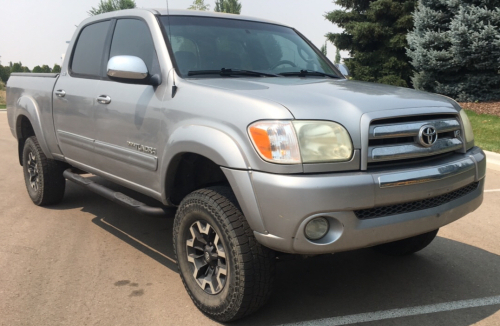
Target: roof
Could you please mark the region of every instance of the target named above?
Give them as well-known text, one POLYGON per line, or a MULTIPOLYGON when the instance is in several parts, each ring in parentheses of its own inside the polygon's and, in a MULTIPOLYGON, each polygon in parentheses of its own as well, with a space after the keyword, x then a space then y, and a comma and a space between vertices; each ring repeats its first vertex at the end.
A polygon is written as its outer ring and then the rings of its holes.
POLYGON ((189 16, 212 17, 229 19, 244 20, 260 22, 268 23, 285 26, 285 25, 277 22, 259 18, 254 17, 235 14, 222 13, 209 11, 189 10, 184 10, 174 9, 168 10, 164 8, 158 9, 151 9, 157 11, 161 15, 176 15, 189 16))
POLYGON ((186 16, 212 17, 217 18, 252 21, 284 26, 289 27, 289 26, 273 21, 248 16, 233 14, 215 12, 209 11, 187 10, 172 9, 168 10, 165 8, 136 8, 134 9, 120 10, 89 17, 82 22, 79 26, 85 25, 91 22, 103 19, 119 17, 125 15, 132 15, 136 14, 142 17, 147 11, 155 15, 186 16))
POLYGON ((168 10, 165 8, 144 8, 143 10, 147 10, 156 14, 167 15, 190 16, 211 17, 220 18, 240 20, 244 20, 260 22, 268 23, 277 25, 288 26, 281 23, 269 20, 259 18, 255 17, 235 14, 215 12, 211 11, 190 10, 182 9, 172 9, 168 10))

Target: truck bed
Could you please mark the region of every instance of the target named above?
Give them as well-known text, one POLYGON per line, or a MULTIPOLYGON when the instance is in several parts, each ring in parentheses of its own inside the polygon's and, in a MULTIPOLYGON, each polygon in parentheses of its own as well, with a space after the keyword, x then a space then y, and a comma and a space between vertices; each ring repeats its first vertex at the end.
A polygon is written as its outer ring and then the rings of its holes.
POLYGON ((36 121, 30 121, 37 134, 43 135, 44 141, 40 142, 42 147, 46 147, 43 151, 49 155, 59 150, 50 148, 50 144, 57 146, 57 141, 55 137, 53 117, 52 115, 53 93, 59 74, 47 73, 12 73, 6 85, 7 95, 6 99, 8 119, 12 134, 16 137, 18 137, 16 128, 19 127, 18 120, 19 115, 23 114, 30 117, 36 117, 36 121))

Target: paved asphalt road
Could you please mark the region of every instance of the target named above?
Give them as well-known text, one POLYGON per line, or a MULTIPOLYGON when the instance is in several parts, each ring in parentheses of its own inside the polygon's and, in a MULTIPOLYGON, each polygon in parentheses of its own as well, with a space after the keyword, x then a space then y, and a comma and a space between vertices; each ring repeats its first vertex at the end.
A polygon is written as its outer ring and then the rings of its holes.
MULTIPOLYGON (((216 323, 208 319, 195 308, 185 291, 176 270, 171 243, 172 219, 157 219, 140 216, 68 182, 64 201, 60 205, 44 208, 34 206, 27 195, 17 155, 17 145, 8 128, 5 112, 0 112, 0 267, 0 325, 9 325, 211 325, 216 323)), ((311 325, 341 324, 344 320, 373 320, 377 315, 387 319, 362 324, 367 325, 500 325, 500 191, 486 192, 483 205, 475 212, 452 224, 441 229, 438 238, 425 250, 411 257, 397 258, 386 257, 367 249, 300 260, 278 262, 276 291, 268 305, 254 315, 233 325, 272 325, 307 322, 311 325), (417 311, 414 316, 390 318, 398 313, 384 311, 399 308, 410 308, 402 311, 417 311), (472 300, 468 308, 456 310, 463 300, 472 300), (431 305, 433 313, 424 313, 427 305, 431 305), (351 315, 355 318, 336 318, 351 315)), ((486 190, 500 189, 500 170, 488 169, 486 190)))

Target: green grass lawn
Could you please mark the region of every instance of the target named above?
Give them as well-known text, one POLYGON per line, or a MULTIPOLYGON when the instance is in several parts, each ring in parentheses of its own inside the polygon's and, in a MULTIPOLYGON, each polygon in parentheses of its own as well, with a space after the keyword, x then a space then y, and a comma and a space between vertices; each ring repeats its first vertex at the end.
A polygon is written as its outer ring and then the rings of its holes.
POLYGON ((6 109, 6 105, 4 105, 0 104, 0 110, 5 109, 6 109))
POLYGON ((481 147, 482 149, 495 152, 500 153, 500 118, 499 116, 480 114, 474 113, 476 112, 465 110, 472 124, 475 138, 475 145, 481 147))

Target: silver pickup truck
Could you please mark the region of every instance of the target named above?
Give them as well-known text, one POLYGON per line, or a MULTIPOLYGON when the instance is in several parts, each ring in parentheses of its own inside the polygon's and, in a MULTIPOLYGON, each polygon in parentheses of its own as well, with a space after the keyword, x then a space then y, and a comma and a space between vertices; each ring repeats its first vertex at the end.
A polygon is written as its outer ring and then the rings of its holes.
POLYGON ((167 206, 178 207, 174 223, 173 242, 181 278, 196 307, 217 321, 232 321, 254 312, 265 303, 271 293, 277 254, 315 255, 370 247, 393 256, 415 253, 430 244, 440 228, 475 210, 482 203, 486 161, 483 151, 474 145, 474 137, 467 115, 453 99, 405 88, 349 80, 309 41, 293 28, 255 18, 202 12, 135 9, 94 16, 82 22, 71 41, 60 74, 13 74, 7 84, 7 108, 10 127, 18 142, 19 161, 23 168, 28 194, 36 205, 55 205, 63 199, 67 179, 147 216, 164 216, 164 207, 153 207, 90 180, 85 175, 91 173, 151 197, 167 206))

